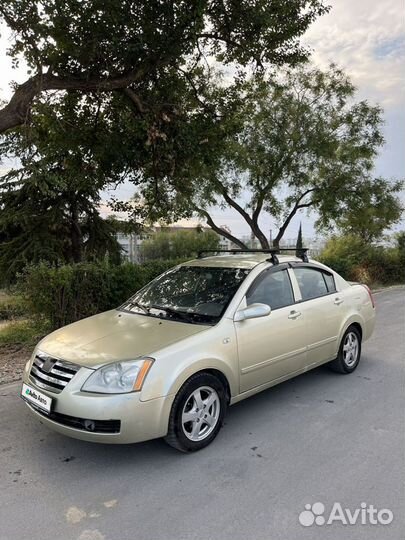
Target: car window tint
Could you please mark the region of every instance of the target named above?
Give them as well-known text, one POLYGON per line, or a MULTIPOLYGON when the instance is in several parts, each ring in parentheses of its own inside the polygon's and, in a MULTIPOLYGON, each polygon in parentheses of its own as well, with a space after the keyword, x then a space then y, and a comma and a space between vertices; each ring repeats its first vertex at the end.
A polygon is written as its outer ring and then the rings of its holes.
POLYGON ((323 272, 312 268, 306 267, 299 267, 294 269, 295 274, 300 288, 303 300, 307 300, 311 299, 328 294, 328 290, 323 276, 323 272))
POLYGON ((275 309, 290 305, 294 303, 294 298, 291 283, 286 269, 281 271, 268 273, 265 277, 259 276, 256 286, 255 283, 248 294, 246 299, 248 305, 255 303, 263 303, 268 305, 273 309, 275 309))
POLYGON ((329 293, 336 292, 336 288, 335 281, 333 275, 326 272, 323 272, 323 276, 325 280, 329 293))

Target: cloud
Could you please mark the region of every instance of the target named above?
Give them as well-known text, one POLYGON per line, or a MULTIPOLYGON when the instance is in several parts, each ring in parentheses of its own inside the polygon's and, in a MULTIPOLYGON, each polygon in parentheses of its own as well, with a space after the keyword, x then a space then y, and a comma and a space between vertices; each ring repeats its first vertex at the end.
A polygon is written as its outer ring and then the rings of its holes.
POLYGON ((403 0, 384 0, 384 2, 365 0, 331 0, 332 9, 329 14, 317 20, 305 34, 304 41, 314 50, 312 60, 323 68, 332 61, 336 63, 348 73, 357 87, 361 98, 379 102, 386 108, 396 108, 404 102, 404 82, 405 38, 403 22, 403 0))

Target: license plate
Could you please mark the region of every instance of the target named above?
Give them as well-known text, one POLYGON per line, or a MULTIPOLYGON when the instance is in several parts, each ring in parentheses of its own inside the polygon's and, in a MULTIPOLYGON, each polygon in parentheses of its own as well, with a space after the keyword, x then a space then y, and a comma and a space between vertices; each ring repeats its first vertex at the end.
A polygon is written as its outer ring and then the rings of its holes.
POLYGON ((39 408, 45 412, 50 413, 52 404, 52 398, 49 397, 35 389, 23 383, 21 392, 21 396, 23 399, 39 408))

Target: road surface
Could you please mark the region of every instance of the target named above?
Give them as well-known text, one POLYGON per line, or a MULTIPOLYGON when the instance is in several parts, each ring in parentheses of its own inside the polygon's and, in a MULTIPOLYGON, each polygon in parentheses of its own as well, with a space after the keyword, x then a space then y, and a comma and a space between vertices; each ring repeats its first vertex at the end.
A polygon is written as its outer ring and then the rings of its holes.
POLYGON ((214 444, 197 454, 182 455, 158 440, 129 446, 96 445, 66 438, 49 431, 32 418, 18 394, 19 384, 0 386, 0 536, 1 540, 279 540, 403 540, 405 534, 404 511, 405 500, 404 425, 405 395, 405 289, 377 293, 378 320, 374 337, 364 345, 362 360, 357 370, 350 376, 337 375, 322 367, 231 407, 224 427, 214 444), (298 520, 305 504, 323 503, 326 519, 335 502, 355 513, 362 503, 393 512, 391 524, 365 524, 345 525, 340 521, 304 527, 298 520))

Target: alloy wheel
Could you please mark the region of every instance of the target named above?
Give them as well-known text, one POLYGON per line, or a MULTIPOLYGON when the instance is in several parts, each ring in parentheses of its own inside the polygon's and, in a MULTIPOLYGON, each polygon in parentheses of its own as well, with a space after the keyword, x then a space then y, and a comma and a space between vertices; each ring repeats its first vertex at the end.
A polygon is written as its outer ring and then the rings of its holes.
POLYGON ((193 391, 187 399, 183 408, 181 420, 183 432, 188 439, 195 442, 204 440, 213 432, 218 422, 220 415, 220 407, 221 409, 220 399, 216 391, 211 387, 207 386, 203 386, 193 391))
POLYGON ((357 335, 353 332, 349 332, 346 337, 344 342, 343 349, 343 359, 347 367, 353 367, 358 360, 359 348, 359 341, 357 335))

